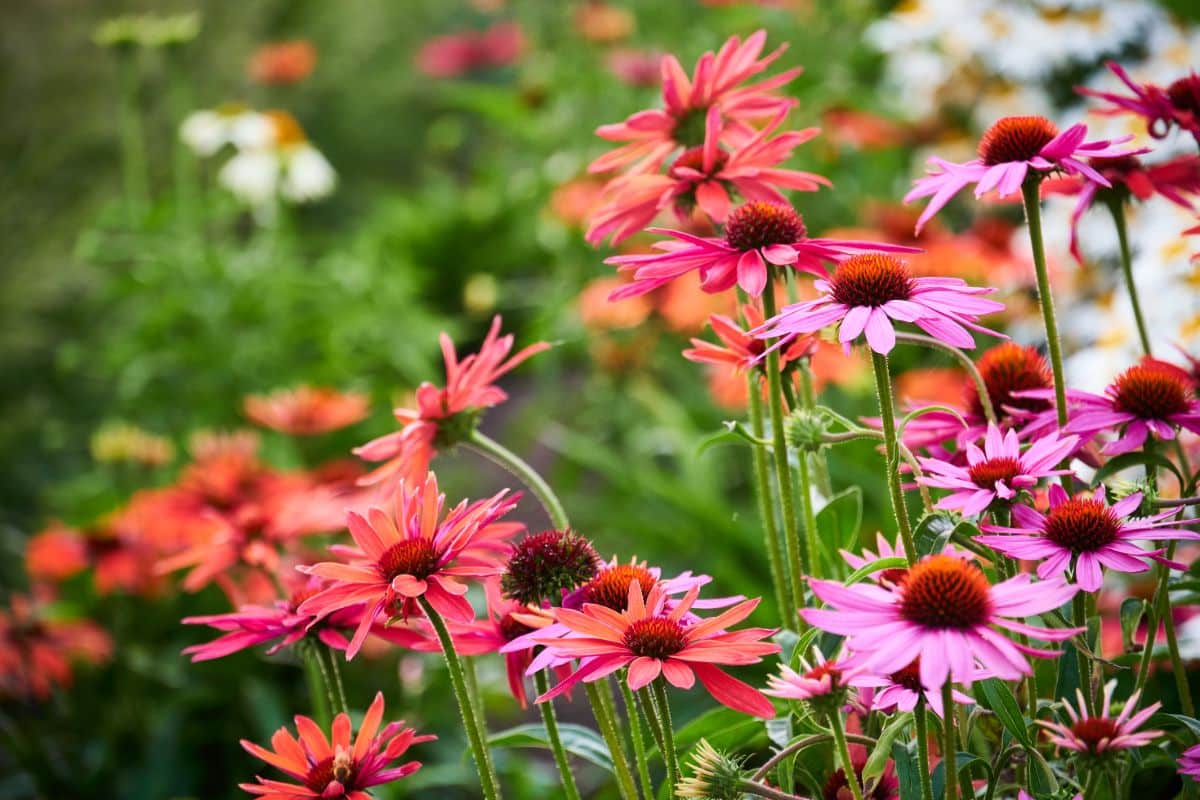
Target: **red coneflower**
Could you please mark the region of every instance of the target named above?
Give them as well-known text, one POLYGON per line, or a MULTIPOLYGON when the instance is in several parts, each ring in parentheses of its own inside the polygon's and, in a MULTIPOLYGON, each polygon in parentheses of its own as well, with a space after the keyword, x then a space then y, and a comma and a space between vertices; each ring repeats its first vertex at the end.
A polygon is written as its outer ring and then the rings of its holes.
POLYGON ((1112 92, 1099 91, 1085 87, 1077 87, 1078 93, 1104 100, 1113 105, 1098 111, 1103 114, 1132 113, 1142 117, 1146 122, 1149 133, 1156 138, 1164 138, 1174 125, 1190 133, 1200 142, 1200 76, 1194 71, 1175 80, 1165 88, 1152 83, 1139 84, 1116 62, 1110 61, 1105 64, 1132 93, 1132 97, 1112 92))

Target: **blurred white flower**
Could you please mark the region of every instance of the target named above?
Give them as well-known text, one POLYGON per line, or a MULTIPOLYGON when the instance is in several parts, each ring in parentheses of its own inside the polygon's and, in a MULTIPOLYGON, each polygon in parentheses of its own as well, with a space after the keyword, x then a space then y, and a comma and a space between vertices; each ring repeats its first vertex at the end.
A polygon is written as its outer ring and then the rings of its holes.
POLYGON ((243 202, 252 206, 263 206, 271 203, 275 200, 280 171, 280 160, 277 154, 269 150, 252 150, 237 153, 222 167, 218 175, 219 182, 243 202))
POLYGON ((281 191, 284 197, 292 201, 301 203, 308 202, 328 196, 336 186, 337 176, 332 166, 322 154, 307 142, 293 147, 285 155, 286 168, 281 187, 281 191))

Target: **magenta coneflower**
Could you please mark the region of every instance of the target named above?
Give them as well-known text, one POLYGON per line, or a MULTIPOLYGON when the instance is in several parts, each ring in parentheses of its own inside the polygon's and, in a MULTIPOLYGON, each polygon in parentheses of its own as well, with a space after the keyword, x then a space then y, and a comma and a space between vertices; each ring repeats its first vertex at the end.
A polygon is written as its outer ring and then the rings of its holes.
POLYGON ((388 766, 414 744, 437 739, 432 735, 416 736, 413 729, 404 727, 403 721, 392 722, 379 731, 384 708, 383 694, 379 691, 363 719, 357 734, 351 742, 351 721, 344 712, 334 718, 330 739, 312 719, 302 716, 294 717, 298 739, 283 726, 273 735, 270 750, 243 739, 241 743, 245 751, 289 775, 296 782, 286 782, 257 777, 258 783, 239 784, 240 789, 268 800, 294 799, 325 800, 370 800, 366 789, 398 780, 417 771, 421 764, 415 760, 396 767, 388 766))
POLYGON ((1013 526, 983 525, 982 530, 996 534, 976 537, 978 541, 1014 558, 1041 561, 1036 571, 1042 579, 1065 575, 1071 568, 1080 587, 1089 592, 1098 590, 1102 583, 1102 566, 1121 572, 1139 573, 1150 569, 1145 559, 1158 557, 1162 550, 1146 551, 1134 543, 1140 540, 1200 539, 1199 534, 1174 526, 1178 508, 1145 518, 1127 519, 1141 505, 1142 493, 1134 493, 1111 506, 1106 503, 1104 487, 1098 487, 1092 495, 1071 498, 1061 486, 1056 484, 1049 487, 1049 511, 1045 514, 1020 503, 1012 507, 1013 526))
POLYGON ((846 636, 845 647, 853 653, 853 665, 884 675, 903 669, 920 655, 919 680, 928 691, 939 691, 947 680, 969 685, 982 670, 1002 679, 1017 679, 1033 671, 1022 653, 1046 657, 1060 652, 1038 650, 1015 643, 996 628, 1048 641, 1062 641, 1080 632, 1081 628, 1050 629, 1031 626, 1017 620, 1058 608, 1077 593, 1078 588, 1060 580, 1033 582, 1028 575, 1019 575, 992 586, 980 568, 969 561, 949 555, 930 555, 911 568, 896 591, 862 583, 846 586, 832 581, 810 580, 813 593, 831 608, 801 610, 805 619, 817 628, 846 636))
POLYGON ((723 119, 722 139, 735 144, 750 138, 755 130, 746 122, 772 116, 795 105, 795 99, 774 95, 774 90, 790 81, 802 72, 802 68, 793 68, 756 84, 738 85, 762 72, 786 50, 785 44, 766 56, 760 57, 766 40, 766 30, 758 30, 743 42, 738 36, 730 37, 716 54, 710 51, 701 56, 690 79, 675 56, 664 56, 661 63, 663 108, 639 111, 620 123, 604 125, 597 129, 597 135, 609 141, 627 143, 593 161, 588 170, 595 173, 618 169, 636 173, 657 171, 668 156, 677 149, 700 145, 703 141, 705 124, 710 108, 717 107, 723 119))
POLYGON ((974 348, 975 342, 968 328, 1004 339, 1002 334, 980 326, 977 322, 979 316, 1004 310, 1004 304, 978 296, 996 291, 991 288, 975 288, 956 278, 913 277, 907 266, 895 257, 880 252, 853 256, 840 264, 830 278, 816 280, 813 286, 823 295, 818 299, 787 306, 753 333, 763 339, 811 333, 839 322, 839 339, 846 349, 863 333, 872 351, 885 355, 893 349, 896 340, 893 321, 912 323, 933 337, 957 347, 974 348))
POLYGON ((1152 83, 1137 84, 1119 64, 1111 61, 1105 64, 1125 85, 1132 93, 1132 97, 1112 92, 1106 92, 1083 87, 1076 88, 1079 93, 1105 100, 1113 105, 1098 112, 1105 114, 1133 113, 1145 119, 1150 134, 1156 138, 1164 138, 1173 125, 1188 132, 1200 143, 1200 76, 1194 71, 1174 81, 1164 88, 1152 83))
POLYGON ((1075 450, 1078 438, 1074 436, 1060 438, 1053 433, 1033 441, 1028 448, 1023 451, 1017 432, 1011 429, 1004 433, 994 424, 989 423, 982 450, 972 442, 965 447, 966 465, 960 465, 938 458, 918 458, 919 463, 926 474, 916 480, 925 486, 951 490, 952 494, 938 500, 936 508, 960 511, 965 517, 981 513, 996 501, 1011 502, 1019 492, 1033 488, 1041 478, 1066 474, 1071 471, 1056 468, 1059 463, 1075 450))
POLYGON ((980 197, 994 189, 1001 198, 1019 192, 1031 170, 1035 173, 1065 172, 1070 175, 1081 174, 1103 186, 1110 186, 1107 179, 1083 160, 1087 158, 1107 158, 1138 154, 1146 150, 1127 150, 1116 147, 1134 138, 1129 136, 1114 140, 1084 141, 1088 128, 1083 124, 1077 124, 1060 133, 1051 120, 1038 116, 1015 116, 998 119, 985 133, 979 143, 978 157, 958 165, 934 156, 928 161, 938 169, 915 181, 914 187, 904 198, 905 202, 933 196, 916 223, 917 232, 961 190, 972 184, 976 185, 975 196, 980 197))
POLYGON ((1186 750, 1181 754, 1178 760, 1178 774, 1190 777, 1194 780, 1200 782, 1200 743, 1186 750))
POLYGON ((1089 714, 1082 692, 1076 689, 1078 711, 1067 700, 1063 699, 1063 709, 1069 720, 1069 724, 1042 720, 1036 722, 1048 731, 1050 741, 1060 747, 1094 759, 1101 759, 1123 749, 1134 749, 1144 746, 1164 732, 1160 730, 1137 731, 1162 705, 1157 702, 1134 714, 1141 692, 1136 690, 1126 701, 1119 715, 1111 717, 1112 696, 1117 684, 1114 679, 1104 686, 1102 707, 1096 716, 1089 714))
POLYGON ((824 262, 836 262, 856 253, 893 252, 919 252, 915 248, 871 242, 808 238, 806 228, 799 214, 790 205, 764 201, 751 201, 735 209, 728 217, 723 238, 703 237, 677 230, 654 228, 648 230, 673 237, 653 245, 660 253, 617 256, 607 259, 605 263, 616 265, 621 272, 633 272, 633 281, 614 292, 609 299, 617 300, 646 293, 694 271, 699 274, 701 288, 707 293, 719 293, 737 286, 755 297, 761 295, 768 282, 770 266, 795 269, 821 275, 826 273, 824 262))
MULTIPOLYGON (((939 717, 943 716, 942 694, 938 691, 927 691, 920 681, 920 655, 906 666, 893 672, 883 675, 860 671, 849 680, 850 684, 859 689, 859 702, 868 710, 877 710, 883 712, 914 710, 922 697, 933 712, 939 717)), ((969 706, 975 702, 973 698, 957 690, 953 690, 953 697, 956 703, 969 706)), ((988 677, 987 673, 980 672, 974 677, 978 680, 988 677)))

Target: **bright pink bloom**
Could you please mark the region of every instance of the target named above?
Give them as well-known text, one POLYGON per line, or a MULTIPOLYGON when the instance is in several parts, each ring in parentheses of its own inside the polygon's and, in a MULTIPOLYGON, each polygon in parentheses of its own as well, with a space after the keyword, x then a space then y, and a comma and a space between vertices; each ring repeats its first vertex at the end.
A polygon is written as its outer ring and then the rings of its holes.
POLYGON ((346 652, 348 660, 355 656, 379 615, 406 617, 418 611, 417 598, 424 598, 440 615, 457 622, 473 621, 475 612, 465 596, 468 590, 459 578, 482 578, 502 573, 504 556, 510 548, 507 540, 524 526, 497 521, 516 506, 520 494, 509 496, 506 489, 487 499, 468 504, 466 500, 444 513, 445 495, 439 494, 436 476, 430 472, 424 482, 409 486, 403 482, 392 499, 392 509, 373 507, 364 516, 352 511, 346 515, 350 532, 360 550, 350 563, 326 562, 297 568, 304 573, 328 579, 331 584, 301 604, 298 611, 321 620, 338 610, 366 603, 362 618, 346 652))
POLYGON ((1145 118, 1150 135, 1159 138, 1165 137, 1173 124, 1192 134, 1200 144, 1200 76, 1194 71, 1174 81, 1166 88, 1151 83, 1137 84, 1118 63, 1110 61, 1105 64, 1132 92, 1132 97, 1112 92, 1099 91, 1084 87, 1076 88, 1080 94, 1099 98, 1113 104, 1108 108, 1102 109, 1097 113, 1108 114, 1132 113, 1145 118))
POLYGON ((978 296, 994 292, 993 288, 971 287, 958 278, 914 278, 904 262, 887 254, 870 253, 854 256, 840 264, 831 277, 815 280, 814 287, 823 295, 819 299, 785 306, 779 314, 751 333, 762 338, 776 338, 811 333, 840 322, 839 339, 847 351, 858 336, 864 333, 870 349, 885 355, 891 351, 896 342, 893 321, 912 323, 939 340, 960 348, 974 348, 975 342, 967 328, 1004 338, 1002 334, 976 324, 979 316, 1003 310, 1004 304, 978 296))
POLYGON ((756 627, 733 632, 726 629, 748 617, 760 600, 746 600, 716 616, 685 625, 683 619, 698 596, 699 587, 694 587, 682 601, 667 610, 667 594, 657 584, 644 599, 639 582, 629 583, 627 611, 618 612, 601 605, 585 604, 580 612, 563 608, 555 610, 556 619, 571 631, 567 637, 549 637, 540 642, 564 655, 589 659, 570 676, 536 700, 544 703, 583 681, 589 683, 628 666, 628 686, 636 691, 662 675, 671 685, 689 690, 697 679, 718 702, 743 713, 766 718, 774 716, 774 707, 758 690, 730 676, 715 665, 750 665, 782 649, 777 644, 761 641, 776 631, 756 627))
POLYGON ((1062 171, 1069 175, 1080 174, 1103 186, 1110 186, 1109 181, 1086 162, 1085 158, 1110 158, 1139 154, 1147 150, 1129 150, 1116 147, 1134 137, 1086 142, 1087 126, 1079 123, 1060 133, 1054 124, 1043 117, 1031 116, 1001 117, 982 137, 979 147, 979 157, 958 165, 933 156, 928 161, 938 169, 915 181, 914 187, 904 198, 905 202, 933 196, 916 223, 917 232, 960 191, 972 184, 976 184, 975 195, 978 199, 994 189, 1001 198, 1019 192, 1031 169, 1035 174, 1062 171))
POLYGON ((774 90, 790 81, 803 71, 797 67, 755 84, 740 86, 743 82, 762 72, 784 52, 786 44, 760 59, 767 32, 759 30, 742 42, 738 36, 731 37, 716 54, 709 51, 700 58, 690 79, 674 55, 664 56, 661 63, 663 108, 636 112, 621 123, 600 126, 595 133, 607 141, 627 143, 593 161, 589 167, 590 172, 605 172, 616 169, 639 173, 657 171, 668 156, 677 149, 700 145, 703 141, 705 121, 710 108, 717 107, 724 122, 721 140, 733 146, 751 137, 754 131, 746 122, 774 115, 795 105, 796 100, 775 95, 774 90))
POLYGON ((1133 542, 1140 540, 1200 539, 1199 534, 1174 526, 1178 508, 1148 517, 1127 519, 1140 506, 1143 496, 1139 491, 1110 506, 1106 503, 1104 487, 1098 487, 1092 496, 1070 498, 1061 486, 1054 484, 1049 487, 1049 511, 1044 514, 1028 506, 1017 504, 1012 507, 1013 527, 984 525, 982 530, 997 534, 977 537, 978 541, 1014 558, 1041 561, 1036 571, 1042 579, 1065 575, 1071 568, 1080 587, 1089 592, 1098 590, 1102 583, 1102 566, 1121 572, 1138 573, 1148 570, 1147 558, 1157 559, 1162 550, 1146 551, 1133 542))
POLYGON ((422 480, 437 449, 456 442, 447 429, 473 425, 471 417, 506 400, 506 394, 494 382, 531 356, 548 349, 549 343, 541 342, 529 345, 510 357, 514 342, 513 334, 499 335, 501 317, 496 315, 478 353, 458 359, 452 340, 443 332, 439 338, 445 364, 446 388, 439 388, 427 382, 421 384, 416 393, 417 408, 396 408, 393 413, 402 426, 400 430, 375 439, 355 449, 354 453, 368 462, 386 462, 361 480, 368 485, 403 479, 413 482, 422 480))
POLYGON ((1178 771, 1180 775, 1184 775, 1192 778, 1193 780, 1200 781, 1200 743, 1189 748, 1182 753, 1178 760, 1178 771))
POLYGON ((768 282, 768 265, 826 275, 824 262, 836 262, 854 254, 888 252, 918 252, 914 248, 871 242, 808 238, 803 220, 790 205, 761 201, 752 201, 741 206, 729 215, 723 238, 703 237, 676 230, 653 228, 649 231, 673 237, 653 245, 661 253, 618 256, 607 259, 605 263, 617 265, 621 272, 633 272, 633 281, 614 292, 609 299, 617 300, 646 293, 689 273, 698 272, 704 292, 716 293, 739 287, 754 297, 761 295, 768 282))
MULTIPOLYGON (((683 357, 694 362, 733 367, 734 371, 741 372, 762 367, 764 363, 761 358, 766 346, 761 339, 752 336, 734 320, 722 314, 712 314, 709 323, 724 347, 698 338, 691 338, 693 347, 683 351, 683 357)), ((796 337, 781 353, 780 363, 781 370, 797 360, 813 355, 817 346, 816 336, 796 337)), ((765 322, 759 305, 751 303, 742 304, 742 312, 750 331, 760 326, 765 322)))
POLYGON ((768 688, 763 690, 763 694, 783 698, 810 701, 815 699, 819 701, 824 698, 844 698, 846 690, 860 670, 846 668, 836 658, 827 660, 814 648, 814 663, 810 663, 802 655, 798 661, 803 672, 796 671, 786 664, 780 665, 778 674, 770 675, 767 680, 768 688))
MULTIPOLYGON (((887 713, 895 710, 912 711, 923 697, 930 709, 939 717, 944 716, 941 691, 927 691, 920 681, 920 655, 910 663, 901 669, 885 675, 877 675, 863 670, 851 677, 849 683, 859 689, 859 702, 868 710, 877 710, 887 713)), ((957 690, 953 690, 953 697, 956 703, 969 706, 975 702, 973 698, 957 690)), ((975 675, 975 679, 988 677, 985 672, 975 675)))
POLYGON ((1053 433, 1033 441, 1029 448, 1023 451, 1016 431, 1010 428, 1005 434, 994 424, 989 423, 982 450, 972 442, 965 447, 966 465, 959 465, 939 458, 917 458, 926 474, 916 480, 925 486, 950 490, 952 494, 940 499, 935 508, 957 510, 967 517, 981 513, 998 500, 1008 503, 1014 499, 1019 491, 1032 489, 1041 478, 1070 473, 1055 467, 1075 449, 1078 439, 1074 435, 1061 438, 1053 433))
POLYGON ((311 718, 298 715, 294 718, 298 739, 282 726, 272 737, 270 750, 243 739, 240 743, 247 752, 282 771, 298 782, 293 783, 255 777, 258 783, 239 784, 240 789, 267 800, 294 800, 308 798, 324 800, 370 800, 369 788, 398 780, 420 769, 420 762, 412 761, 396 767, 388 767, 414 744, 431 741, 438 737, 430 735, 418 736, 401 721, 392 722, 379 731, 384 708, 383 694, 379 691, 368 710, 352 743, 350 718, 343 712, 333 719, 330 739, 311 718))
POLYGON ((594 245, 611 235, 614 244, 642 230, 664 209, 673 204, 680 222, 686 222, 697 205, 716 224, 725 224, 731 208, 731 195, 736 194, 748 200, 785 204, 787 199, 778 190, 813 191, 831 184, 827 178, 813 173, 777 168, 779 164, 790 158, 795 147, 817 136, 820 129, 812 128, 771 136, 783 122, 787 112, 783 110, 763 128, 730 152, 720 147, 721 115, 715 106, 708 110, 703 145, 684 150, 664 173, 635 173, 614 179, 606 186, 604 202, 591 216, 586 239, 594 245))
POLYGON ((904 668, 920 655, 920 683, 930 691, 939 691, 947 679, 968 686, 982 670, 1002 679, 1016 679, 1033 671, 1022 653, 1044 657, 1058 655, 1060 651, 1042 651, 1012 641, 995 628, 1049 641, 1063 641, 1081 629, 1050 629, 1031 626, 1018 620, 1057 608, 1075 595, 1079 588, 1058 580, 1034 583, 1024 573, 992 586, 979 568, 967 560, 947 555, 931 555, 912 567, 896 591, 862 583, 846 586, 832 581, 810 580, 811 591, 830 608, 801 610, 805 619, 817 628, 846 636, 845 647, 853 653, 852 665, 886 675, 904 668))
POLYGON ((1036 722, 1048 731, 1050 741, 1059 747, 1094 757, 1103 757, 1117 750, 1141 748, 1163 734, 1161 730, 1136 730, 1152 717, 1162 704, 1158 701, 1135 713, 1141 692, 1136 690, 1125 703, 1119 715, 1111 717, 1112 696, 1117 684, 1114 679, 1105 685, 1102 706, 1098 715, 1090 716, 1082 693, 1076 689, 1078 711, 1067 700, 1063 699, 1063 709, 1069 720, 1069 724, 1043 720, 1036 722))

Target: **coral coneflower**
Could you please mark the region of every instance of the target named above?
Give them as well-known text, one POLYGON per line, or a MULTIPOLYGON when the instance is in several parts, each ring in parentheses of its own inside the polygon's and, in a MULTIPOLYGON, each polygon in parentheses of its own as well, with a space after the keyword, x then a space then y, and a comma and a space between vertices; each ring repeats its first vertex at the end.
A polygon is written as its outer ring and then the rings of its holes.
MULTIPOLYGON (((738 373, 754 369, 765 370, 765 362, 761 359, 766 347, 763 340, 750 335, 749 331, 757 328, 765 322, 761 309, 756 304, 748 303, 742 305, 742 312, 747 324, 747 329, 743 329, 736 321, 722 314, 710 315, 710 325, 721 342, 721 346, 695 337, 691 340, 693 347, 683 351, 683 356, 693 362, 732 367, 738 373)), ((780 356, 781 369, 785 368, 794 361, 814 355, 817 348, 817 338, 813 336, 798 337, 782 349, 780 356)))
POLYGON ((675 687, 690 690, 697 678, 717 702, 747 714, 768 718, 775 715, 773 704, 756 689, 726 674, 717 665, 745 665, 759 662, 763 656, 779 652, 780 646, 763 640, 775 633, 772 629, 754 628, 732 631, 727 629, 749 616, 758 604, 758 599, 746 600, 716 616, 686 624, 683 620, 695 601, 700 588, 694 587, 683 600, 667 609, 667 596, 662 586, 656 585, 645 598, 639 582, 629 583, 627 609, 620 613, 601 605, 586 603, 580 611, 562 608, 555 611, 556 620, 570 631, 565 637, 533 635, 533 639, 565 656, 589 659, 567 678, 537 700, 548 701, 580 682, 592 682, 628 666, 627 683, 632 690, 638 690, 660 676, 675 687))
POLYGON ((506 595, 523 604, 560 603, 563 595, 592 580, 599 570, 600 559, 591 543, 585 538, 571 531, 548 530, 525 537, 515 544, 501 579, 501 587, 506 595))
POLYGON ((97 665, 110 659, 113 649, 112 640, 104 630, 89 620, 64 620, 48 618, 41 600, 15 593, 9 596, 7 608, 0 607, 0 697, 43 700, 49 697, 55 688, 69 686, 73 680, 72 662, 81 661, 97 665))
POLYGON ((632 272, 632 282, 612 294, 613 301, 646 293, 694 271, 699 275, 701 288, 708 293, 722 292, 737 286, 757 298, 768 284, 769 266, 826 274, 824 262, 838 262, 854 254, 888 252, 917 252, 915 248, 874 242, 808 238, 805 225, 799 214, 788 204, 754 200, 738 207, 728 217, 723 238, 697 236, 683 231, 654 228, 648 230, 673 237, 653 245, 659 252, 646 255, 628 255, 609 258, 605 263, 617 265, 622 272, 632 272))
POLYGON ((378 615, 406 617, 418 611, 417 598, 423 598, 436 612, 453 621, 468 622, 474 618, 474 609, 465 597, 467 586, 459 578, 481 578, 500 574, 509 538, 523 526, 498 521, 516 506, 519 496, 502 491, 487 499, 469 503, 465 500, 445 512, 445 495, 439 494, 436 476, 430 472, 424 482, 413 485, 401 484, 393 498, 391 509, 372 507, 365 516, 352 511, 347 513, 348 528, 362 555, 350 563, 326 562, 297 568, 304 573, 326 578, 331 584, 302 603, 298 612, 320 619, 348 606, 367 604, 358 627, 346 651, 348 659, 355 657, 378 615))
POLYGON ((918 483, 931 487, 952 490, 951 494, 938 500, 935 508, 957 510, 968 517, 979 514, 998 501, 1010 503, 1020 491, 1032 489, 1041 478, 1070 473, 1055 467, 1075 449, 1079 437, 1072 436, 1060 437, 1053 433, 1035 440, 1023 451, 1016 430, 1010 429, 1003 433, 995 424, 989 424, 982 448, 970 442, 965 449, 966 465, 960 465, 938 458, 918 458, 920 465, 926 474, 918 478, 918 483))
POLYGON ((541 342, 530 345, 510 356, 514 342, 513 334, 499 336, 501 317, 496 315, 478 353, 471 354, 459 360, 451 338, 443 332, 439 338, 445 364, 446 387, 439 388, 428 382, 421 384, 416 393, 417 408, 398 408, 392 413, 402 426, 400 430, 375 439, 355 449, 354 453, 367 462, 385 462, 362 480, 367 484, 377 484, 404 478, 410 481, 423 480, 429 464, 439 448, 453 445, 470 434, 482 411, 504 402, 508 395, 495 384, 497 379, 530 357, 549 348, 549 343, 541 342))
POLYGON ((1063 700, 1063 708, 1069 723, 1038 720, 1037 724, 1048 730, 1050 741, 1062 748, 1071 750, 1094 762, 1112 755, 1117 751, 1142 747, 1164 733, 1160 730, 1136 730, 1143 724, 1162 706, 1158 701, 1134 714, 1141 692, 1137 691, 1130 695, 1118 716, 1111 716, 1112 697, 1117 684, 1115 680, 1107 683, 1104 688, 1102 706, 1097 715, 1090 715, 1081 690, 1076 690, 1078 710, 1068 701, 1063 700))
POLYGON ((244 412, 249 419, 258 424, 271 429, 296 436, 314 436, 343 428, 365 419, 369 412, 369 397, 358 393, 343 393, 331 388, 302 386, 289 390, 279 390, 267 395, 250 395, 244 399, 244 412))
POLYGON ((1062 641, 1077 633, 1080 629, 1049 629, 1031 626, 1018 620, 1057 608, 1076 594, 1079 589, 1060 580, 1032 582, 1028 575, 1019 575, 992 586, 980 568, 965 559, 941 554, 927 557, 911 568, 895 592, 870 584, 843 585, 832 581, 810 580, 813 593, 831 608, 802 610, 803 617, 817 628, 846 636, 845 647, 853 653, 852 664, 877 673, 889 674, 907 666, 920 655, 920 682, 929 691, 939 691, 947 680, 969 685, 982 670, 1005 679, 1016 679, 1032 671, 1022 652, 1040 656, 1058 655, 1058 651, 1042 651, 1015 644, 996 628, 1048 641, 1062 641))
POLYGON ((1131 113, 1141 117, 1146 121, 1149 133, 1156 138, 1164 138, 1173 126, 1192 134, 1200 144, 1200 76, 1194 71, 1175 80, 1165 88, 1152 83, 1139 84, 1117 63, 1110 61, 1105 64, 1132 93, 1132 96, 1080 87, 1076 89, 1079 93, 1104 100, 1113 105, 1098 112, 1108 114, 1131 113))
POLYGON ((366 790, 372 787, 396 781, 417 771, 422 764, 414 760, 395 767, 389 766, 413 745, 437 739, 432 735, 417 735, 401 721, 391 722, 380 731, 384 706, 383 694, 379 691, 368 710, 352 743, 350 718, 344 713, 338 714, 333 721, 329 739, 312 719, 298 715, 294 719, 298 738, 282 726, 272 737, 270 750, 243 739, 240 743, 247 752, 282 771, 298 782, 288 782, 256 777, 257 782, 238 785, 246 792, 271 800, 294 798, 368 800, 371 796, 366 790))
POLYGON ((1001 197, 1012 195, 1020 190, 1027 176, 1062 171, 1069 175, 1080 174, 1103 186, 1110 186, 1109 181, 1086 162, 1086 158, 1109 158, 1137 154, 1146 150, 1128 150, 1117 147, 1134 137, 1086 142, 1087 128, 1085 124, 1077 124, 1060 133, 1050 120, 1037 116, 1002 117, 986 131, 979 144, 978 157, 962 164, 955 164, 936 157, 929 160, 937 170, 915 181, 914 187, 904 198, 905 202, 932 196, 931 200, 918 219, 916 227, 917 232, 962 189, 975 183, 975 196, 980 197, 994 190, 1001 197))
POLYGON ((1158 557, 1162 550, 1145 551, 1134 542, 1142 540, 1200 539, 1200 534, 1176 527, 1177 509, 1142 518, 1127 518, 1140 507, 1143 495, 1138 491, 1110 506, 1106 503, 1104 487, 1097 488, 1093 495, 1072 498, 1057 483, 1049 488, 1049 510, 1044 514, 1022 503, 1012 506, 1013 526, 984 525, 982 530, 996 534, 977 537, 978 541, 1014 558, 1040 561, 1037 571, 1040 578, 1065 575, 1072 567, 1076 582, 1086 591, 1097 591, 1102 583, 1102 566, 1121 572, 1139 573, 1150 569, 1145 559, 1158 557))
POLYGON ((937 339, 957 347, 972 348, 976 345, 967 328, 1003 338, 1001 334, 977 324, 979 316, 1003 310, 1004 304, 978 296, 994 292, 992 288, 975 288, 956 278, 913 277, 906 265, 896 257, 881 253, 854 255, 842 263, 829 278, 816 280, 813 285, 823 295, 818 299, 787 306, 753 333, 759 337, 768 338, 811 333, 839 322, 839 339, 848 351, 851 343, 862 334, 873 351, 887 355, 895 345, 894 321, 912 323, 937 339))

